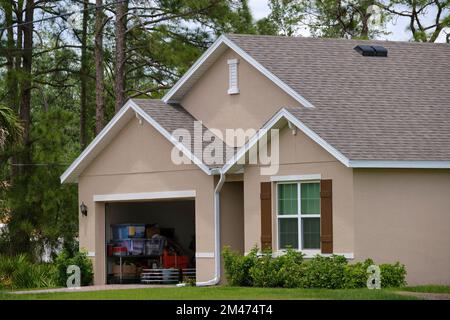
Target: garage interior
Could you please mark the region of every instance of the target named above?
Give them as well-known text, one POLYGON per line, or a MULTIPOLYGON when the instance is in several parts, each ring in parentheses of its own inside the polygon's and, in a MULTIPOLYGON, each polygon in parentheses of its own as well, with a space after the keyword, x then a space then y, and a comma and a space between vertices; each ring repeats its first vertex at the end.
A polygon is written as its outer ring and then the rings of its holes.
POLYGON ((180 282, 195 281, 196 270, 195 253, 195 200, 175 200, 167 201, 129 202, 114 202, 105 204, 106 265, 107 283, 112 284, 138 283, 147 284, 175 284, 180 282))

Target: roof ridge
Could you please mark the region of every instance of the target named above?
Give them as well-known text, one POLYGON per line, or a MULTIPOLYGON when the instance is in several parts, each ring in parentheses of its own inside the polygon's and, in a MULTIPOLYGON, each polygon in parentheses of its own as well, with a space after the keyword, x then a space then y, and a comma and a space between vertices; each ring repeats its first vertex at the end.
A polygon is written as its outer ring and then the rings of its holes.
POLYGON ((427 45, 449 46, 450 44, 446 43, 432 42, 427 42, 405 41, 394 40, 382 39, 357 39, 335 38, 316 37, 300 36, 293 36, 271 35, 247 34, 224 33, 223 36, 232 38, 233 37, 272 38, 282 39, 284 38, 292 40, 307 39, 305 40, 321 41, 325 42, 330 41, 355 42, 371 42, 384 43, 401 44, 422 45, 426 46, 427 45))

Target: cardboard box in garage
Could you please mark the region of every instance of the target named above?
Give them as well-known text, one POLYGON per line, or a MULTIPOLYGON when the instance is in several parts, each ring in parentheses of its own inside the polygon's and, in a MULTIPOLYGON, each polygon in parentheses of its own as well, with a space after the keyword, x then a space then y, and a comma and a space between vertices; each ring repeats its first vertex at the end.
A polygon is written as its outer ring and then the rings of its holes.
MULTIPOLYGON (((122 267, 122 276, 136 276, 137 272, 137 269, 135 265, 133 264, 123 264, 122 267)), ((116 264, 114 264, 112 270, 114 276, 120 276, 120 265, 116 264)))

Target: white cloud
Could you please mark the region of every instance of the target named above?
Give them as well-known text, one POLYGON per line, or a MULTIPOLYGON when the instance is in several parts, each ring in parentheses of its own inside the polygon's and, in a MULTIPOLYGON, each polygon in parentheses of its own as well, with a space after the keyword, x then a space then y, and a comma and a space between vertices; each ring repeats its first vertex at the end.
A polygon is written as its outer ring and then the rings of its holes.
POLYGON ((262 18, 266 17, 270 12, 270 10, 268 6, 268 0, 249 0, 249 6, 252 12, 253 16, 255 20, 259 20, 262 18))

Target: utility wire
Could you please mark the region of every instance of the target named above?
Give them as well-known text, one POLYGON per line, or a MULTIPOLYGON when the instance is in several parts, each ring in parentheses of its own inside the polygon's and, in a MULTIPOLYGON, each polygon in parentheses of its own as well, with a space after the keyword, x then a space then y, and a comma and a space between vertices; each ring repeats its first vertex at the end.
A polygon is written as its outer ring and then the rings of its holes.
POLYGON ((34 20, 30 22, 26 22, 13 24, 9 26, 0 28, 0 31, 4 31, 10 28, 24 26, 30 24, 32 24, 46 21, 69 16, 79 13, 83 13, 86 11, 96 10, 105 8, 110 6, 115 5, 129 1, 127 0, 117 0, 117 1, 110 3, 104 4, 100 6, 97 6, 93 4, 89 3, 90 7, 92 8, 78 10, 70 12, 65 12, 49 17, 42 18, 37 20, 34 20))

